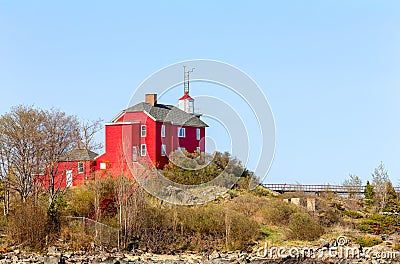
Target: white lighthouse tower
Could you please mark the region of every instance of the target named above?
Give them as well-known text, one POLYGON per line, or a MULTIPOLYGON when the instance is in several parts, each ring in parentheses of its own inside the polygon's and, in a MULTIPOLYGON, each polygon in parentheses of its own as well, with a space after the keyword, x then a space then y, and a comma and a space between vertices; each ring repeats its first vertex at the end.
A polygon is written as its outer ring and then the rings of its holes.
POLYGON ((191 70, 186 71, 186 67, 184 65, 184 94, 179 100, 178 105, 179 109, 180 109, 188 113, 194 114, 194 100, 189 94, 189 81, 190 73, 193 72, 194 68, 191 70))

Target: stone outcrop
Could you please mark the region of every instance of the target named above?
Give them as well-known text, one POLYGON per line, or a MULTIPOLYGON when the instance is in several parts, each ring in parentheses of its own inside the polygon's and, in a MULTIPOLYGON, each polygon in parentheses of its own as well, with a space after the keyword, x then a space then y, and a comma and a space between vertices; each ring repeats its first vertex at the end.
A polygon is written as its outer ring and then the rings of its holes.
MULTIPOLYGON (((87 252, 83 251, 67 252, 63 252, 59 249, 50 246, 45 254, 41 255, 40 254, 23 252, 19 250, 15 250, 5 253, 0 254, 0 263, 45 263, 49 264, 66 263, 113 263, 117 264, 136 263, 157 263, 161 264, 174 263, 194 263, 203 264, 244 263, 289 264, 301 263, 314 264, 334 263, 349 264, 373 264, 400 263, 400 252, 397 252, 397 257, 393 259, 362 258, 352 259, 325 258, 321 259, 311 258, 292 258, 288 257, 276 259, 263 258, 258 252, 245 253, 247 252, 219 252, 215 251, 208 254, 182 253, 182 254, 167 255, 146 253, 141 251, 120 253, 114 249, 113 252, 87 252)), ((387 248, 373 247, 371 252, 380 252, 387 251, 387 248)))

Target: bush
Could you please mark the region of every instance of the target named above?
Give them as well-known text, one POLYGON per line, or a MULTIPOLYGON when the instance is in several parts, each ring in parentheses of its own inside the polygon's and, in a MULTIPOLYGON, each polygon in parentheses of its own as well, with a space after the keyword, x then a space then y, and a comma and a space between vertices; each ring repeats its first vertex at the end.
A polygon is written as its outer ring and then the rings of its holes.
POLYGON ((319 224, 326 227, 330 227, 339 222, 345 210, 341 201, 335 196, 329 195, 325 198, 321 198, 317 199, 317 216, 319 224))
POLYGON ((368 236, 363 236, 365 237, 360 237, 355 240, 355 243, 358 244, 363 247, 371 247, 379 244, 383 242, 382 241, 380 238, 368 236))
POLYGON ((178 224, 176 236, 177 237, 176 246, 183 250, 206 251, 226 249, 228 250, 247 249, 248 245, 253 243, 260 235, 258 223, 241 213, 224 206, 212 204, 193 207, 180 207, 177 211, 177 220, 178 224))
POLYGON ((245 193, 233 199, 231 203, 229 205, 229 209, 234 210, 248 217, 252 217, 264 206, 266 202, 268 202, 265 198, 261 197, 258 197, 250 193, 245 193))
POLYGON ((320 237, 324 232, 323 227, 316 222, 307 213, 297 212, 290 216, 289 225, 288 223, 289 229, 286 234, 288 239, 305 240, 311 241, 320 237))
POLYGON ((190 153, 186 151, 175 151, 169 156, 170 160, 169 163, 164 166, 162 173, 164 176, 174 182, 187 185, 197 185, 208 182, 221 175, 227 182, 225 183, 223 178, 219 184, 222 186, 229 186, 233 185, 237 189, 248 189, 250 180, 257 181, 252 172, 248 171, 241 163, 240 161, 233 157, 227 152, 224 153, 216 152, 212 154, 194 152, 196 153, 190 153))
POLYGON ((361 223, 357 228, 362 231, 373 234, 390 234, 398 232, 400 232, 400 216, 398 215, 390 215, 372 214, 361 223))
POLYGON ((47 232, 48 217, 47 216, 47 210, 43 207, 39 205, 35 205, 34 203, 29 201, 16 207, 14 212, 10 216, 8 228, 8 232, 14 243, 22 244, 24 246, 29 247, 33 249, 38 250, 42 249, 46 243, 48 233, 47 232))
POLYGON ((345 215, 349 217, 354 219, 358 219, 363 218, 363 214, 362 214, 359 212, 351 210, 347 210, 346 212, 345 210, 345 215))
POLYGON ((238 190, 232 189, 228 191, 228 193, 230 196, 230 198, 234 198, 238 196, 240 195, 238 194, 240 194, 238 190))
POLYGON ((86 233, 82 224, 78 221, 71 221, 69 224, 65 224, 61 229, 60 236, 61 241, 65 243, 64 248, 66 250, 74 251, 81 250, 87 250, 91 248, 94 240, 94 238, 86 233))
POLYGON ((288 223, 291 215, 296 212, 298 211, 298 209, 295 205, 286 203, 280 200, 270 199, 272 200, 268 200, 266 205, 260 210, 262 215, 263 220, 261 221, 265 224, 269 224, 277 226, 286 226, 288 223))
POLYGON ((93 217, 95 213, 94 202, 95 199, 93 190, 89 189, 87 185, 79 186, 70 188, 66 195, 66 199, 68 203, 67 210, 67 214, 72 216, 93 217))

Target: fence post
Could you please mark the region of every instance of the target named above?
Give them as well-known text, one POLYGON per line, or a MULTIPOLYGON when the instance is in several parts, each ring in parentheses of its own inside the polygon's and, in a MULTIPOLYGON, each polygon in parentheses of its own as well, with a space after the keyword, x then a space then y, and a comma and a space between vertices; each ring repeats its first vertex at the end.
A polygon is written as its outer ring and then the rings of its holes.
POLYGON ((119 253, 120 251, 120 231, 118 228, 118 242, 117 247, 119 253))

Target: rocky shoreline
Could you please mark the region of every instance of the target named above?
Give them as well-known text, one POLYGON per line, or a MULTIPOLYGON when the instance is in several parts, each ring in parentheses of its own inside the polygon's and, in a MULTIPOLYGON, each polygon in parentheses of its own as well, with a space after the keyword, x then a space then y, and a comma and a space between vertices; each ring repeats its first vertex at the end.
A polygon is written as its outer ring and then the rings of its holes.
MULTIPOLYGON (((376 257, 376 252, 386 252, 386 248, 378 247, 369 248, 369 256, 360 255, 360 257, 348 259, 341 257, 299 257, 295 258, 288 256, 271 259, 260 254, 261 251, 249 253, 239 252, 219 252, 215 251, 209 254, 189 253, 185 253, 172 255, 147 253, 143 252, 116 252, 115 248, 112 253, 103 251, 97 252, 88 252, 84 251, 64 252, 51 246, 45 254, 32 253, 16 250, 0 254, 0 263, 44 263, 48 264, 67 263, 112 263, 116 264, 137 263, 157 263, 161 264, 184 263, 212 264, 235 263, 239 264, 245 263, 287 264, 303 263, 312 264, 321 264, 330 263, 353 264, 357 263, 362 264, 373 264, 400 263, 400 252, 389 251, 396 253, 381 259, 376 257)), ((289 250, 289 248, 280 248, 283 249, 289 250)))

